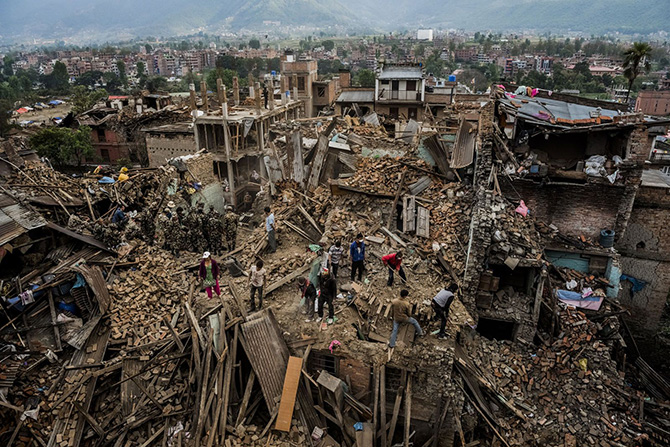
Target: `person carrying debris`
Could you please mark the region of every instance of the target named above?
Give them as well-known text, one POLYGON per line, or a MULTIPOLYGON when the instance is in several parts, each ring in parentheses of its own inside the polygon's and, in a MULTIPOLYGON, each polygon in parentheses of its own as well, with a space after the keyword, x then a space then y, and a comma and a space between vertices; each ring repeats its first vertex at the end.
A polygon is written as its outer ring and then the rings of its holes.
POLYGON ((217 262, 211 258, 210 253, 206 251, 203 254, 199 270, 199 276, 207 293, 208 299, 212 299, 212 289, 213 287, 218 297, 220 297, 219 274, 219 267, 217 262))
POLYGON ((315 286, 306 278, 302 277, 298 279, 298 288, 301 294, 301 302, 304 298, 305 308, 302 313, 307 315, 306 322, 310 322, 314 317, 315 312, 314 307, 315 302, 317 294, 315 286))
POLYGON ((320 289, 320 294, 318 300, 318 315, 317 322, 320 322, 323 318, 323 308, 325 303, 328 303, 328 311, 329 315, 327 320, 328 324, 332 324, 334 321, 334 309, 333 302, 337 293, 337 287, 336 280, 333 278, 328 269, 323 269, 319 279, 320 289))
POLYGON ((392 302, 393 328, 389 342, 389 347, 394 348, 396 343, 397 335, 401 324, 410 324, 414 326, 417 337, 423 337, 424 334, 418 322, 411 315, 411 305, 406 298, 409 294, 408 290, 404 289, 400 293, 400 297, 393 300, 392 302))
POLYGON ((265 207, 264 211, 266 212, 265 226, 267 234, 270 253, 275 253, 277 248, 276 233, 275 216, 271 211, 270 207, 265 207))
POLYGON ((322 264, 323 262, 323 256, 324 252, 322 248, 315 246, 314 248, 310 247, 310 250, 316 249, 318 247, 317 253, 317 257, 313 260, 310 269, 309 277, 309 281, 317 290, 319 287, 319 280, 321 271, 323 268, 322 264))
POLYGON ((226 206, 226 213, 223 219, 223 230, 225 238, 225 242, 226 248, 230 251, 234 251, 236 244, 237 233, 238 227, 238 217, 236 213, 234 213, 232 206, 226 206))
POLYGON ((445 330, 451 304, 453 303, 454 297, 454 293, 459 287, 455 284, 451 284, 445 289, 443 287, 431 301, 431 306, 435 312, 437 317, 441 320, 439 333, 438 334, 438 338, 446 338, 445 330))
POLYGON ((388 277, 387 286, 392 286, 394 279, 394 271, 397 271, 402 280, 403 284, 407 282, 406 277, 401 265, 403 257, 402 251, 397 251, 399 252, 389 254, 382 257, 383 264, 387 267, 388 271, 388 277))
POLYGON ((339 268, 339 264, 344 254, 345 250, 342 246, 341 240, 335 240, 335 244, 330 247, 328 254, 329 258, 329 262, 333 277, 337 279, 337 273, 339 268))
POLYGON ((258 260, 255 265, 251 266, 249 277, 250 292, 251 310, 252 312, 256 310, 255 299, 255 295, 258 294, 258 302, 259 300, 258 310, 262 309, 263 299, 263 288, 265 281, 266 268, 262 268, 264 264, 262 260, 258 260))
POLYGON ((362 233, 358 233, 354 242, 350 246, 350 254, 352 263, 351 270, 351 281, 354 281, 355 276, 358 271, 358 282, 362 281, 362 277, 364 269, 365 253, 365 244, 364 239, 362 233))

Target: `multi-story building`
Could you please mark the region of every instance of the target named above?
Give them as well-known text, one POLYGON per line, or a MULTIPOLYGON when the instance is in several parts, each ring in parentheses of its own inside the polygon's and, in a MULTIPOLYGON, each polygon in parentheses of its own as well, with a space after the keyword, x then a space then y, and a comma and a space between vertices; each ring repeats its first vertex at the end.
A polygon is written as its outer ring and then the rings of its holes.
POLYGON ((395 118, 416 119, 422 119, 423 115, 422 105, 424 100, 425 80, 422 67, 415 64, 405 65, 387 65, 382 67, 375 84, 375 111, 395 118))
POLYGON ((663 116, 670 115, 670 91, 666 90, 662 91, 647 90, 643 90, 639 92, 635 105, 635 110, 646 114, 663 116))

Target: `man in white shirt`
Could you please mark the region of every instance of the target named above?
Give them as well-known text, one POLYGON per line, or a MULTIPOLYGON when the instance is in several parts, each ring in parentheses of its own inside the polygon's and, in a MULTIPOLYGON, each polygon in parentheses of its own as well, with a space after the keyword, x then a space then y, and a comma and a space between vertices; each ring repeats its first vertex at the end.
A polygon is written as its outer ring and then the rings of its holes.
POLYGON ((454 293, 458 288, 456 284, 451 284, 446 289, 442 288, 431 301, 431 305, 437 316, 441 320, 439 333, 438 334, 438 338, 446 338, 445 329, 450 307, 454 299, 454 293))
POLYGON ((277 244, 276 240, 275 225, 275 216, 271 211, 270 207, 265 207, 266 218, 265 221, 265 228, 267 233, 269 249, 269 252, 272 253, 276 252, 277 244))

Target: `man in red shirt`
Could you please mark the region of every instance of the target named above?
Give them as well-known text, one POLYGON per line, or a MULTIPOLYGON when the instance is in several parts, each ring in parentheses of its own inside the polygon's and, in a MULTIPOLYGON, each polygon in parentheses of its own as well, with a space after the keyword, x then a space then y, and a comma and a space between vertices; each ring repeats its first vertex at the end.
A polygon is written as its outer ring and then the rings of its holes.
POLYGON ((394 271, 397 271, 402 280, 403 284, 407 281, 404 271, 401 265, 403 257, 402 251, 395 252, 382 257, 382 261, 387 268, 389 273, 387 284, 389 286, 393 286, 394 275, 394 271))

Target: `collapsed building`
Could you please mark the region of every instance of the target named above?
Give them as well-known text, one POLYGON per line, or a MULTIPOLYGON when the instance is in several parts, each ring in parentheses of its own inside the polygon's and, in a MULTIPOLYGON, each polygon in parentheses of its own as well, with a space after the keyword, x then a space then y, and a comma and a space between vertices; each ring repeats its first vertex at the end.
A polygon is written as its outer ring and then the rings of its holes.
POLYGON ((670 438, 668 407, 670 386, 636 347, 624 315, 636 304, 618 296, 628 263, 614 247, 629 247, 636 207, 644 206, 644 163, 650 151, 650 128, 665 123, 604 106, 495 89, 491 96, 465 95, 420 118, 382 124, 347 116, 307 118, 306 100, 297 95, 271 99, 266 110, 259 94, 243 102, 220 87, 213 102, 203 93, 199 109, 192 91, 193 137, 198 151, 148 169, 130 170, 125 181, 113 172, 73 178, 15 154, 2 181, 2 280, 3 310, 0 379, 2 432, 10 445, 187 445, 440 446, 467 445, 543 446, 610 445, 667 445, 670 438), (198 284, 197 271, 202 254, 189 248, 177 256, 161 247, 160 215, 170 202, 188 211, 234 205, 239 213, 237 247, 214 256, 221 266, 221 295, 208 300, 198 284), (350 281, 348 265, 341 267, 333 324, 306 321, 296 282, 322 263, 314 251, 340 240, 347 246, 360 233, 365 236, 367 258, 363 281, 350 281), (407 288, 413 314, 428 336, 419 339, 410 325, 402 326, 395 349, 387 346, 392 327, 392 300, 407 288), (451 283, 460 287, 450 311, 446 338, 436 338, 432 296, 451 283), (246 271, 259 259, 266 261, 265 309, 249 311, 246 271), (381 256, 403 249, 407 283, 389 286, 381 256), (276 217, 279 249, 269 254, 261 209, 270 205, 276 217), (108 222, 119 204, 131 215, 126 227, 108 222), (245 208, 245 195, 252 195, 252 206, 245 208))

